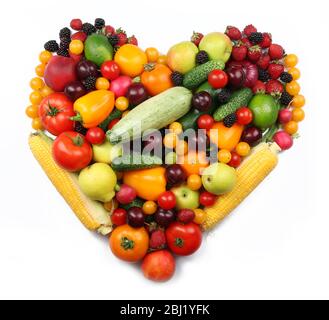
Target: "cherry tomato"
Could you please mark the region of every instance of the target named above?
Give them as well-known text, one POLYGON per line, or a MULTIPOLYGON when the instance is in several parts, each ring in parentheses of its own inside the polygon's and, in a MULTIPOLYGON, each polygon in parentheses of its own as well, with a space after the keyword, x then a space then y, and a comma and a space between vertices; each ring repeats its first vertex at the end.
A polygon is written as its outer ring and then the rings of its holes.
POLYGON ((193 222, 199 225, 203 224, 206 221, 207 215, 205 211, 201 209, 196 209, 194 210, 195 216, 193 222))
POLYGON ((87 140, 90 144, 99 145, 103 143, 105 139, 105 135, 104 131, 100 128, 98 127, 94 127, 96 128, 91 128, 87 131, 86 138, 87 140))
POLYGON ((218 152, 218 161, 225 164, 229 163, 231 160, 232 156, 230 151, 225 149, 223 149, 218 152))
POLYGON ((215 195, 205 191, 200 194, 200 204, 206 207, 214 205, 217 199, 217 195, 216 197, 215 195))
POLYGON ((44 81, 40 78, 38 77, 33 78, 30 82, 30 87, 34 90, 38 90, 42 89, 45 85, 44 81))
POLYGON ((176 147, 176 154, 179 156, 183 156, 187 154, 188 152, 188 143, 185 141, 178 141, 176 147))
POLYGON ((173 209, 176 205, 176 197, 174 193, 170 191, 167 191, 163 193, 158 197, 158 204, 161 208, 165 210, 169 210, 173 209))
POLYGON ((177 144, 178 140, 178 138, 176 134, 172 132, 171 132, 167 134, 166 134, 163 140, 163 144, 164 144, 166 148, 171 149, 175 148, 177 144))
POLYGON ((96 81, 96 89, 99 90, 108 90, 110 86, 110 84, 109 80, 103 77, 99 77, 96 81))
POLYGON ((182 133, 183 132, 183 128, 181 124, 178 122, 174 122, 169 126, 169 130, 172 132, 177 134, 178 135, 182 133))
POLYGON ((305 102, 305 97, 302 95, 298 95, 294 97, 292 102, 292 106, 298 108, 300 108, 304 106, 306 101, 305 102))
POLYGON ((143 205, 142 209, 144 213, 144 214, 149 215, 153 215, 157 210, 157 204, 153 201, 146 201, 143 205))
POLYGON ((35 130, 42 130, 43 128, 42 122, 40 118, 34 118, 32 121, 32 128, 35 130))
POLYGON ((43 97, 39 91, 33 91, 30 95, 30 102, 33 104, 37 104, 41 103, 41 102, 43 98, 43 97))
POLYGON ((253 119, 253 115, 251 110, 250 109, 246 107, 241 107, 243 108, 239 108, 236 113, 237 117, 237 122, 241 125, 247 125, 251 123, 253 119))
POLYGON ((116 108, 120 111, 122 111, 122 112, 127 110, 129 106, 129 100, 125 97, 120 97, 116 99, 115 104, 116 108))
POLYGON ((292 120, 296 122, 300 122, 304 120, 305 118, 305 113, 302 108, 295 108, 292 112, 292 120))
POLYGON ((182 256, 187 256, 192 254, 198 250, 201 245, 202 241, 202 235, 200 227, 194 223, 185 224, 185 225, 178 222, 173 222, 166 230, 166 237, 168 246, 171 251, 176 254, 182 256))
POLYGON ((208 74, 208 81, 211 86, 215 89, 218 89, 223 88, 227 85, 228 81, 228 77, 226 73, 224 71, 220 70, 214 70, 208 74))
POLYGON ((290 54, 285 57, 284 62, 286 67, 295 67, 298 63, 298 57, 294 54, 290 54))
POLYGON ((154 63, 155 61, 156 63, 159 57, 159 52, 156 48, 150 47, 149 49, 148 47, 145 51, 146 54, 148 59, 148 62, 154 63))
POLYGON ((237 152, 232 152, 231 154, 232 156, 231 161, 227 164, 230 166, 236 168, 240 166, 238 165, 240 165, 242 161, 241 156, 236 153, 237 152))
POLYGON ((245 142, 241 142, 237 145, 236 150, 236 151, 240 156, 244 157, 249 155, 251 149, 249 144, 245 142))
POLYGON ((202 180, 200 176, 196 174, 193 174, 189 176, 187 180, 187 185, 191 190, 195 191, 199 190, 202 186, 202 180))
POLYGON ((46 67, 45 64, 42 64, 38 65, 35 69, 35 73, 36 71, 37 76, 42 77, 44 76, 45 68, 46 67))
POLYGON ((198 119, 197 124, 198 122, 198 127, 201 129, 210 130, 212 127, 214 123, 214 120, 212 116, 205 114, 206 115, 201 115, 198 119))
POLYGON ((84 49, 84 43, 80 40, 72 40, 70 44, 69 45, 69 51, 74 54, 77 55, 79 55, 83 53, 84 49))
POLYGON ((113 119, 109 124, 108 126, 108 130, 111 130, 120 120, 118 117, 117 119, 113 119))
POLYGON ((106 61, 102 64, 101 68, 101 72, 103 77, 107 79, 112 81, 116 79, 120 76, 120 69, 117 63, 113 61, 106 61))
POLYGON ((27 107, 25 112, 28 117, 32 119, 38 118, 38 106, 36 105, 32 105, 28 107, 27 107))
POLYGON ((114 225, 118 226, 126 224, 127 218, 127 211, 122 208, 119 208, 115 209, 111 217, 111 220, 114 225))
POLYGON ((285 124, 283 128, 284 128, 284 131, 290 135, 293 135, 297 133, 298 131, 298 123, 295 121, 291 121, 286 124, 285 124))
POLYGON ((39 56, 39 61, 42 63, 47 64, 52 57, 52 53, 48 51, 44 50, 46 51, 42 51, 39 56))

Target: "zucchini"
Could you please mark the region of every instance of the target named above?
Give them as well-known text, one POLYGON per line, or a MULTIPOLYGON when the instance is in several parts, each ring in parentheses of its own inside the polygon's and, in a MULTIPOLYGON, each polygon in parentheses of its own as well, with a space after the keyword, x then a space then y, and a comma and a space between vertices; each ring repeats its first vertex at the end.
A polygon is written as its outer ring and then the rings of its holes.
POLYGON ((111 165, 114 170, 119 172, 124 171, 128 171, 153 168, 159 166, 163 165, 162 159, 156 156, 146 155, 142 155, 138 153, 134 153, 125 155, 116 158, 112 161, 111 165))
POLYGON ((162 93, 147 100, 132 110, 109 131, 107 133, 107 138, 112 144, 116 144, 120 142, 126 142, 139 137, 146 131, 155 131, 165 127, 180 118, 187 113, 191 109, 192 92, 183 87, 175 87, 170 89, 169 89, 162 93))
POLYGON ((219 107, 215 112, 213 116, 214 116, 215 121, 221 121, 227 116, 233 113, 238 109, 243 106, 247 106, 249 102, 253 96, 253 93, 251 89, 247 88, 244 88, 232 94, 231 98, 230 98, 229 102, 219 107))
POLYGON ((135 198, 131 203, 124 205, 120 205, 120 207, 124 208, 122 209, 128 210, 133 207, 137 207, 142 208, 144 204, 144 201, 143 200, 139 198, 135 198))
POLYGON ((214 60, 198 66, 193 69, 187 73, 184 77, 183 84, 183 86, 191 90, 196 88, 208 79, 208 75, 211 71, 219 69, 222 70, 225 68, 225 64, 223 61, 219 60, 214 60))

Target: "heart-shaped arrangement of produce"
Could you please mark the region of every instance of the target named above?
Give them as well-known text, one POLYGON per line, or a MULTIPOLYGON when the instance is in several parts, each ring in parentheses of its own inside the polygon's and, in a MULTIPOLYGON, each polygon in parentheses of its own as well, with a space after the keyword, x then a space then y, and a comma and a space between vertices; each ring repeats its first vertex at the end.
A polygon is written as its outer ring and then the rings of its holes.
POLYGON ((170 279, 175 269, 175 255, 191 255, 197 251, 202 241, 202 232, 214 226, 240 204, 272 170, 278 162, 277 153, 291 148, 298 131, 298 123, 304 119, 304 97, 300 94, 298 60, 295 54, 286 54, 282 46, 273 43, 271 34, 260 32, 251 24, 242 31, 235 27, 227 27, 226 33, 216 32, 205 35, 194 33, 191 40, 174 45, 164 56, 155 48, 141 49, 135 36, 128 37, 122 29, 116 30, 102 19, 96 19, 94 24, 84 23, 79 19, 73 19, 70 27, 59 30, 60 42, 53 40, 46 42, 39 58, 41 64, 36 67, 37 76, 31 80, 30 106, 25 111, 32 120, 33 132, 29 141, 32 152, 54 185, 81 221, 87 228, 108 236, 111 250, 120 259, 131 262, 141 262, 144 275, 151 280, 164 281, 170 279))

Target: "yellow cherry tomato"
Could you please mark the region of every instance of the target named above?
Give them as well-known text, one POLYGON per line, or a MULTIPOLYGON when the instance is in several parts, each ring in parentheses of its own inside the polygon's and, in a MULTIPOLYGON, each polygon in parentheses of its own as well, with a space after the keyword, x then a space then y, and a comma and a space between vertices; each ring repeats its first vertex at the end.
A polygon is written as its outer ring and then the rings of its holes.
POLYGON ((44 97, 44 98, 48 96, 53 93, 55 92, 52 89, 46 85, 40 90, 41 95, 44 97))
POLYGON ((45 68, 45 64, 42 64, 38 65, 35 69, 36 75, 40 77, 43 77, 44 75, 45 68))
POLYGON ((142 209, 144 213, 144 214, 149 215, 153 215, 157 210, 157 206, 156 202, 152 201, 146 201, 143 205, 142 209))
POLYGON ((179 141, 178 143, 177 141, 176 149, 176 153, 178 156, 182 156, 187 154, 188 152, 188 143, 185 141, 179 141))
POLYGON ((305 97, 302 95, 297 95, 293 98, 292 105, 292 106, 296 108, 300 108, 304 106, 306 101, 305 102, 305 97))
POLYGON ((295 121, 292 121, 288 122, 288 123, 284 125, 284 131, 290 135, 293 135, 297 133, 298 131, 298 123, 295 121))
POLYGON ((194 210, 195 216, 195 217, 193 221, 195 223, 200 225, 204 223, 206 220, 206 218, 207 216, 205 211, 201 209, 196 209, 194 210))
POLYGON ((43 128, 42 122, 40 118, 36 118, 32 120, 32 128, 35 130, 42 130, 43 128))
POLYGON ((110 82, 105 78, 103 77, 99 77, 96 81, 96 89, 99 90, 108 90, 110 86, 110 82))
POLYGON ((116 108, 120 111, 126 111, 128 109, 129 105, 129 100, 125 97, 120 97, 116 99, 115 104, 116 108))
POLYGON ((288 73, 293 77, 293 81, 294 79, 295 81, 299 79, 301 75, 300 70, 296 68, 290 68, 289 70, 288 68, 288 73))
POLYGON ((284 63, 286 67, 295 67, 298 63, 298 59, 297 55, 293 54, 290 54, 286 56, 284 60, 284 63))
POLYGON ((218 152, 218 158, 219 162, 226 164, 230 162, 232 157, 231 152, 229 150, 223 149, 218 152))
POLYGON ((189 176, 187 180, 187 185, 191 190, 195 191, 199 190, 202 186, 202 180, 200 176, 196 174, 193 174, 189 176))
POLYGON ((52 53, 48 51, 44 50, 46 51, 42 51, 39 56, 39 61, 44 64, 47 64, 52 57, 52 53))
POLYGON ((298 95, 301 89, 299 84, 297 83, 299 82, 293 81, 292 82, 287 84, 286 86, 286 90, 290 95, 294 96, 298 95))
POLYGON ((158 65, 159 64, 162 64, 167 65, 167 56, 165 55, 160 55, 157 60, 158 65))
POLYGON ((236 151, 240 156, 244 157, 249 155, 250 153, 251 148, 249 144, 245 142, 241 142, 237 145, 236 150, 236 151))
POLYGON ((84 45, 82 41, 80 40, 72 40, 70 43, 69 47, 69 51, 73 54, 78 55, 82 54, 82 53, 84 50, 84 45))
POLYGON ((154 63, 155 61, 156 63, 159 57, 159 52, 156 48, 150 47, 149 49, 148 47, 145 51, 146 54, 148 59, 148 62, 154 63))
POLYGON ((181 124, 178 122, 173 122, 169 127, 170 131, 177 134, 178 135, 182 133, 183 132, 183 128, 181 124))
POLYGON ((300 122, 304 120, 305 118, 305 113, 303 109, 301 108, 294 108, 292 112, 292 120, 296 122, 300 122))
POLYGON ((30 95, 30 102, 33 104, 40 104, 40 103, 43 99, 43 97, 39 91, 33 91, 30 95))
POLYGON ((33 78, 30 82, 30 85, 31 89, 35 90, 39 90, 43 88, 45 84, 44 83, 42 79, 38 77, 33 78))
POLYGON ((166 134, 163 140, 163 144, 164 144, 166 148, 170 149, 174 149, 176 147, 178 138, 176 134, 174 133, 170 133, 166 134))
POLYGON ((32 119, 34 119, 38 117, 38 113, 39 107, 36 105, 32 105, 27 107, 25 112, 28 117, 32 119))

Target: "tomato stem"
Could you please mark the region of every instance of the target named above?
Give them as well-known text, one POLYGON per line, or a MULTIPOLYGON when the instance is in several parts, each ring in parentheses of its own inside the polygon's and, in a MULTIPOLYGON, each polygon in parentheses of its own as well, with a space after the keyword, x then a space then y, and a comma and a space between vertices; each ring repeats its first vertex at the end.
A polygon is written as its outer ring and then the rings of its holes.
POLYGON ((48 101, 48 106, 47 115, 53 117, 55 117, 60 111, 57 107, 53 107, 50 103, 50 101, 48 101))
POLYGON ((150 72, 154 70, 156 65, 155 63, 149 63, 144 65, 144 70, 148 72, 150 72))
POLYGON ((184 245, 184 240, 180 238, 176 238, 175 241, 175 245, 180 248, 182 248, 184 245))
POLYGON ((133 249, 135 245, 133 240, 128 239, 127 237, 123 237, 121 240, 121 246, 124 250, 128 250, 133 249))

